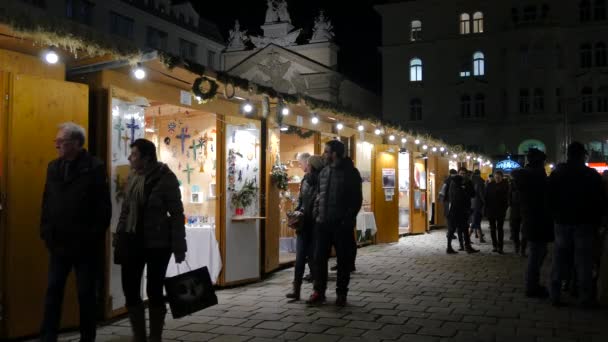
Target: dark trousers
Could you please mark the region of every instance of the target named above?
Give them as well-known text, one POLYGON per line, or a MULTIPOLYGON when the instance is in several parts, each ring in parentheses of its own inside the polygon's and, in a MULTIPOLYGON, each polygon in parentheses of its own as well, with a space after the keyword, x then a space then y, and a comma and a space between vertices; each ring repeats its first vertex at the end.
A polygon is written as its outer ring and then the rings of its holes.
POLYGON ((470 247, 470 238, 468 234, 468 214, 464 214, 459 216, 450 216, 448 219, 448 231, 447 236, 448 244, 448 248, 451 248, 452 235, 456 232, 458 236, 459 241, 461 248, 470 247))
POLYGON ((301 283, 304 275, 306 263, 307 265, 308 263, 311 274, 314 274, 313 267, 314 269, 314 263, 312 262, 313 254, 313 234, 312 229, 300 232, 296 238, 296 257, 294 273, 294 283, 301 283))
POLYGON ((172 252, 167 249, 141 249, 139 253, 131 253, 128 259, 123 264, 121 268, 122 286, 126 301, 127 307, 139 306, 142 302, 140 289, 144 268, 146 265, 147 273, 147 293, 150 307, 164 307, 165 303, 163 293, 163 285, 168 265, 172 252))
POLYGON ((593 259, 593 249, 594 227, 587 225, 567 225, 555 224, 555 236, 554 255, 551 276, 551 283, 550 292, 552 300, 559 300, 561 293, 561 285, 562 281, 570 277, 567 276, 572 264, 576 271, 576 278, 579 289, 579 297, 582 303, 589 303, 593 301, 593 283, 592 279, 593 259), (572 255, 574 259, 572 263, 572 255))
POLYGON ((527 269, 526 274, 526 291, 531 292, 537 291, 540 286, 540 271, 545 258, 547 253, 547 247, 548 243, 546 242, 529 241, 529 252, 527 269))
POLYGON ((493 247, 499 250, 503 250, 504 240, 504 222, 505 216, 500 216, 502 217, 488 218, 489 222, 493 247))
POLYGON ((327 288, 328 268, 328 261, 331 251, 332 246, 335 248, 337 257, 337 276, 336 293, 339 295, 347 295, 350 278, 350 274, 355 263, 353 259, 356 257, 356 243, 353 232, 353 227, 337 224, 320 224, 315 227, 315 256, 314 269, 315 273, 314 278, 314 290, 319 293, 324 294, 327 288))
POLYGON ((513 240, 516 252, 521 251, 522 255, 526 253, 527 242, 526 238, 521 234, 521 226, 522 222, 521 218, 510 218, 510 229, 511 229, 510 233, 513 240))
POLYGON ((94 341, 96 337, 96 280, 98 276, 99 269, 98 256, 94 255, 68 256, 58 255, 54 253, 50 253, 49 261, 48 284, 45 302, 44 312, 44 316, 41 329, 41 341, 45 341, 53 342, 57 341, 63 303, 65 286, 69 274, 73 268, 75 271, 77 283, 80 317, 80 327, 81 341, 94 341))
POLYGON ((471 216, 471 229, 474 231, 478 231, 480 235, 482 233, 481 224, 482 218, 482 214, 481 210, 474 210, 471 216))

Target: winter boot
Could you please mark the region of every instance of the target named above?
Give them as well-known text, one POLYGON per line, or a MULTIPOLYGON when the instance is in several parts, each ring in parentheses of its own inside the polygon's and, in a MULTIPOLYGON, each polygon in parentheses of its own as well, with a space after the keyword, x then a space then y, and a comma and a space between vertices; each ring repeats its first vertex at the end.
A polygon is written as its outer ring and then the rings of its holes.
POLYGON ((136 306, 128 307, 128 314, 133 334, 132 342, 146 342, 147 338, 145 310, 143 303, 136 306))
POLYGON ((295 282, 295 281, 291 284, 293 285, 292 292, 286 294, 286 298, 296 300, 300 300, 301 287, 302 283, 300 282, 295 282))
POLYGON ((149 342, 162 342, 162 333, 164 326, 164 322, 167 311, 165 306, 151 307, 149 308, 150 318, 150 329, 149 342))

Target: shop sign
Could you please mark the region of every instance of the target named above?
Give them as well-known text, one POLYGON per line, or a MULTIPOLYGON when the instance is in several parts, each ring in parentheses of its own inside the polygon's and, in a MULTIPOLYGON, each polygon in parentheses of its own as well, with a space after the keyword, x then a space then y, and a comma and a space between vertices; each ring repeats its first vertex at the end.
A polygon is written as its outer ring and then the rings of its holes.
POLYGON ((604 171, 608 171, 608 164, 606 163, 588 163, 588 165, 589 167, 594 169, 600 173, 600 174, 604 172, 604 171))
POLYGON ((506 172, 509 172, 513 170, 521 168, 521 165, 513 160, 507 159, 508 160, 503 160, 496 163, 495 168, 495 169, 500 170, 502 170, 506 172))

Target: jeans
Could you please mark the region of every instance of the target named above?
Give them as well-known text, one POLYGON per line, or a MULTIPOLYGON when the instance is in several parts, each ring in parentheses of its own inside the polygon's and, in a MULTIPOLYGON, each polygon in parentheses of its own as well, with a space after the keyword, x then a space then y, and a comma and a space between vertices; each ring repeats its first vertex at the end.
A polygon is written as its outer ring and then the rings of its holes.
POLYGON ((96 337, 96 306, 97 302, 96 295, 96 283, 99 271, 98 256, 93 253, 89 255, 71 256, 58 255, 55 253, 51 253, 49 259, 48 285, 45 302, 44 313, 40 336, 40 340, 46 342, 53 342, 57 341, 60 322, 66 282, 69 274, 73 268, 75 271, 77 283, 80 318, 80 329, 81 341, 94 341, 96 337))
POLYGON ((335 247, 337 258, 337 272, 336 293, 339 295, 347 295, 350 278, 350 274, 355 263, 353 259, 356 257, 356 243, 353 231, 353 227, 337 224, 320 224, 315 227, 315 238, 314 269, 315 273, 313 286, 315 291, 324 295, 327 287, 328 269, 328 261, 332 246, 335 247))
POLYGON ((593 265, 593 249, 594 227, 589 225, 569 225, 555 224, 555 240, 554 255, 551 276, 551 283, 550 292, 552 300, 559 301, 561 293, 561 281, 566 279, 572 264, 576 271, 576 279, 579 286, 579 297, 582 303, 590 303, 594 300, 593 289, 592 271, 593 265), (574 256, 574 262, 570 259, 574 256))
POLYGON ((526 274, 526 291, 531 292, 537 291, 540 287, 540 272, 542 265, 547 253, 547 242, 529 241, 529 252, 527 269, 526 274))
POLYGON ((504 221, 505 217, 503 215, 502 217, 488 218, 490 227, 492 243, 494 248, 496 248, 502 252, 504 241, 504 221))
POLYGON ((126 301, 127 307, 133 307, 142 304, 141 291, 141 282, 145 265, 147 270, 147 293, 149 300, 150 307, 165 307, 163 291, 163 285, 168 265, 172 252, 167 249, 140 249, 140 253, 134 253, 129 256, 129 259, 124 262, 121 268, 122 286, 126 301))
POLYGON ((310 230, 307 231, 304 231, 298 234, 296 238, 296 257, 294 273, 294 283, 301 283, 304 275, 305 269, 306 264, 308 263, 312 275, 313 273, 313 267, 314 268, 312 260, 313 254, 313 232, 310 230))
POLYGON ((474 210, 471 216, 471 229, 480 233, 481 233, 481 226, 482 216, 482 212, 480 211, 474 210))

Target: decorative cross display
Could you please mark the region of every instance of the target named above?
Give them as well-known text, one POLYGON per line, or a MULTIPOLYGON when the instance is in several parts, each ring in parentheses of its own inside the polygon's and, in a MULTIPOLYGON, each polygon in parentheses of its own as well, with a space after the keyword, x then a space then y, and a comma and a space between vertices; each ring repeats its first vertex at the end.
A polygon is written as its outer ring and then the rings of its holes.
POLYGON ((124 145, 124 150, 125 158, 127 155, 127 150, 128 148, 127 143, 130 139, 130 137, 125 133, 126 134, 121 137, 122 141, 123 139, 124 145))
POLYGON ((189 164, 187 164, 186 169, 183 170, 183 172, 187 173, 187 183, 190 184, 191 174, 194 170, 193 168, 190 168, 189 164))
POLYGON ((127 128, 130 129, 131 133, 131 143, 133 143, 135 139, 135 131, 137 131, 141 128, 140 127, 137 123, 136 124, 135 117, 131 117, 131 122, 126 125, 127 128))
POLYGON ((185 150, 185 140, 191 137, 188 133, 187 135, 187 128, 181 128, 181 134, 180 134, 175 137, 181 140, 181 144, 182 154, 184 154, 185 150))
POLYGON ((193 150, 193 160, 196 161, 197 157, 197 149, 198 149, 204 146, 201 142, 200 144, 200 139, 198 145, 196 140, 192 140, 192 146, 188 147, 193 150))
POLYGON ((117 139, 118 147, 119 151, 121 149, 121 145, 120 143, 122 131, 124 131, 124 128, 122 124, 122 119, 119 115, 118 120, 119 121, 115 124, 113 128, 117 131, 117 139))

